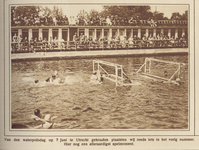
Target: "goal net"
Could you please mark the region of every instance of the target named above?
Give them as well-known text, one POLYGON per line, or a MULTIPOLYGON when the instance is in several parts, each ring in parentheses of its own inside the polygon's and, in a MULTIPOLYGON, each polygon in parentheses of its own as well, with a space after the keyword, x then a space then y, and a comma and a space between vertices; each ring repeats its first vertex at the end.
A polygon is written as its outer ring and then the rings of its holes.
POLYGON ((139 73, 155 78, 166 81, 176 80, 177 78, 181 80, 184 80, 183 65, 181 63, 169 61, 160 60, 151 58, 146 58, 144 63, 137 72, 138 73, 139 73))
POLYGON ((116 86, 121 85, 127 84, 125 83, 127 82, 131 82, 131 81, 124 72, 123 70, 123 66, 118 64, 108 62, 99 60, 93 60, 93 71, 96 72, 100 72, 100 74, 102 74, 104 78, 108 79, 116 83, 116 86))

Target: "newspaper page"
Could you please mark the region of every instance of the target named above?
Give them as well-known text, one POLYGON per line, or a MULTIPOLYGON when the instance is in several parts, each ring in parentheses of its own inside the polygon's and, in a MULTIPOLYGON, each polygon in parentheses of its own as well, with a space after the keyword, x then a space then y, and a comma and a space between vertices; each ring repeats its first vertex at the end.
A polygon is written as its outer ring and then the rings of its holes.
POLYGON ((198 0, 166 0, 114 1, 60 1, 44 0, 40 1, 20 0, 3 0, 1 7, 2 20, 1 27, 1 76, 1 126, 0 149, 79 149, 199 149, 198 85, 198 46, 197 42, 198 34, 198 0))

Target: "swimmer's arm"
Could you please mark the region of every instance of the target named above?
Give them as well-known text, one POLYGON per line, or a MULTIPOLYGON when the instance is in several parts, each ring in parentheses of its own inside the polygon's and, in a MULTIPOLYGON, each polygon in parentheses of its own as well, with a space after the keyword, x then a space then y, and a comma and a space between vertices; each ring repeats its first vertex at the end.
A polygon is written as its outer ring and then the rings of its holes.
POLYGON ((51 119, 52 120, 58 117, 59 116, 55 116, 51 117, 51 119))
POLYGON ((41 125, 39 125, 35 127, 34 128, 34 129, 38 129, 42 127, 43 127, 42 123, 41 125))
POLYGON ((37 116, 33 115, 31 115, 31 118, 35 120, 40 120, 44 122, 48 122, 46 120, 42 119, 37 116))

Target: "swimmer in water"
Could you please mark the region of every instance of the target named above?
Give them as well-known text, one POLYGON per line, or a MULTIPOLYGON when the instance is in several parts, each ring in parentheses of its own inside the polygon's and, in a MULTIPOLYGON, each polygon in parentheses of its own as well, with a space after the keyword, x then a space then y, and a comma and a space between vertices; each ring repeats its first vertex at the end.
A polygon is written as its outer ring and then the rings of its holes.
MULTIPOLYGON (((53 119, 57 118, 57 116, 50 117, 52 116, 49 114, 43 115, 42 112, 41 114, 39 109, 35 109, 34 111, 34 115, 30 115, 32 116, 30 117, 36 121, 40 121, 44 122, 42 124, 35 127, 32 128, 34 129, 50 129, 60 127, 64 127, 68 125, 68 123, 64 123, 66 124, 59 122, 61 123, 57 123, 53 122, 53 119)), ((31 128, 33 127, 27 126, 23 125, 25 126, 21 126, 27 128, 31 128)), ((64 121, 64 119, 61 119, 61 121, 64 121)))
POLYGON ((58 76, 58 72, 56 70, 53 75, 51 75, 53 76, 48 78, 47 77, 46 82, 53 82, 54 79, 55 81, 57 74, 58 76))
POLYGON ((52 121, 53 119, 57 117, 58 116, 53 116, 52 118, 50 114, 46 114, 46 115, 41 114, 39 109, 35 109, 34 111, 34 115, 30 115, 32 116, 30 117, 36 121, 40 121, 38 120, 43 121, 43 124, 42 124, 38 126, 34 127, 34 129, 51 129, 53 127, 54 123, 52 121))
MULTIPOLYGON (((53 82, 54 81, 58 83, 63 83, 63 81, 61 79, 57 78, 58 73, 56 70, 52 76, 47 78, 45 81, 46 82, 53 82)), ((35 84, 40 82, 38 81, 40 80, 35 80, 34 82, 35 84)))
POLYGON ((101 84, 103 82, 103 78, 99 71, 97 72, 94 71, 90 79, 90 83, 99 84, 101 84))

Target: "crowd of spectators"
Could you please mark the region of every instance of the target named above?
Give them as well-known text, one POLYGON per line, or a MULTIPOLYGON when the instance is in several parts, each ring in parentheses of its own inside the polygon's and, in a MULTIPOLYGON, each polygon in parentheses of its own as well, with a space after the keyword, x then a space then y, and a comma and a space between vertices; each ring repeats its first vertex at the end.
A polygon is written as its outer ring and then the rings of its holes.
POLYGON ((69 19, 66 15, 64 16, 59 16, 55 17, 51 16, 35 15, 31 14, 30 18, 24 17, 22 13, 21 15, 16 18, 14 18, 12 22, 12 26, 61 26, 65 25, 76 26, 149 26, 153 27, 161 25, 187 25, 187 21, 181 20, 157 20, 152 17, 147 20, 142 20, 139 16, 135 17, 121 17, 117 15, 113 15, 104 17, 98 16, 89 18, 87 17, 83 17, 79 16, 75 17, 76 16, 70 16, 69 19))
POLYGON ((69 22, 67 16, 66 18, 66 14, 65 16, 61 16, 60 18, 60 16, 56 17, 48 16, 49 17, 45 16, 41 15, 42 16, 31 14, 31 16, 29 18, 25 17, 21 14, 21 15, 14 19, 13 18, 12 26, 48 26, 61 25, 59 26, 64 25, 69 25, 69 22))
POLYGON ((73 37, 73 41, 68 42, 63 40, 64 39, 58 40, 56 36, 53 40, 52 36, 48 41, 46 38, 42 39, 41 38, 37 39, 38 38, 28 40, 27 37, 22 38, 21 34, 18 36, 14 35, 13 38, 12 47, 12 51, 21 51, 19 50, 35 52, 37 50, 69 50, 74 49, 72 50, 83 49, 87 50, 90 49, 115 49, 122 48, 120 49, 127 48, 140 48, 169 47, 187 47, 187 40, 185 36, 183 36, 180 38, 169 37, 163 34, 159 34, 156 36, 149 35, 147 38, 145 34, 142 38, 140 38, 135 35, 128 38, 125 36, 120 36, 112 37, 108 39, 106 37, 97 39, 93 39, 92 36, 88 37, 82 34, 79 36, 75 33, 73 37))

